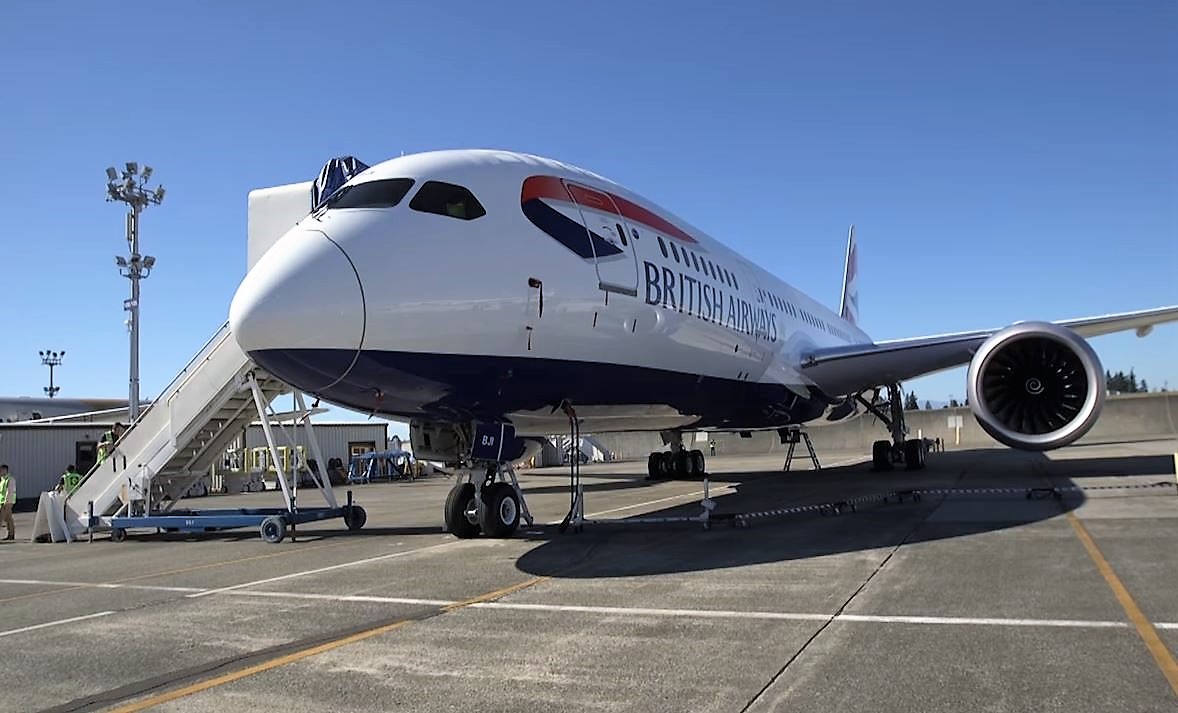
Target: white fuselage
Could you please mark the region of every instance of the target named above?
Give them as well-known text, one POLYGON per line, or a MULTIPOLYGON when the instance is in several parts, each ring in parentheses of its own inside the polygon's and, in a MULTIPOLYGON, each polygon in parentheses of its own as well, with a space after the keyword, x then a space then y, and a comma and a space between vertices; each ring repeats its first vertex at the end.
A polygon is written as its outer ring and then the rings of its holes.
POLYGON ((510 420, 521 435, 562 431, 567 419, 556 407, 566 398, 585 421, 585 431, 774 427, 816 418, 836 397, 800 373, 801 356, 812 349, 870 342, 860 329, 676 216, 601 176, 552 160, 501 151, 444 151, 401 157, 373 166, 348 184, 411 178, 414 184, 394 207, 327 208, 305 218, 262 257, 240 286, 229 315, 238 343, 262 366, 295 387, 347 407, 405 418, 510 420), (470 220, 416 209, 417 191, 430 181, 467 188, 486 213, 470 220))

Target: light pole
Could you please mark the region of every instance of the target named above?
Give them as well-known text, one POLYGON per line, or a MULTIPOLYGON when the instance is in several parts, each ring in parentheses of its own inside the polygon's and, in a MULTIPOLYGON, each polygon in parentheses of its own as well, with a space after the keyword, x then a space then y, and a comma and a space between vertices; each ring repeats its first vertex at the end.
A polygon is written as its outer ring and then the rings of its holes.
POLYGON ((160 185, 153 191, 148 191, 146 185, 154 169, 145 165, 141 173, 136 162, 127 162, 121 173, 112 167, 105 169, 108 178, 107 202, 115 201, 127 204, 126 233, 130 254, 126 257, 116 256, 115 261, 121 275, 131 280, 131 297, 124 302, 124 309, 131 314, 129 322, 130 342, 129 411, 131 421, 137 419, 139 412, 139 361, 138 357, 139 335, 139 304, 140 294, 139 281, 148 277, 155 262, 154 256, 139 255, 139 215, 149 205, 160 205, 166 190, 160 185))
POLYGON ((60 365, 65 354, 64 350, 60 352, 45 350, 39 352, 42 364, 48 366, 50 374, 49 383, 49 387, 44 387, 44 391, 49 398, 53 398, 61 388, 54 385, 54 368, 60 365))

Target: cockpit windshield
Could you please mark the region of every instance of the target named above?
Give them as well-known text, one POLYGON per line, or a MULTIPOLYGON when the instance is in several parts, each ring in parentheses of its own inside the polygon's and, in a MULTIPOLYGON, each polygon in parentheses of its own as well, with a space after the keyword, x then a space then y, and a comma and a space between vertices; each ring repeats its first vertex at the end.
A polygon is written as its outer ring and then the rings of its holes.
POLYGON ((426 182, 409 203, 409 207, 414 210, 466 220, 473 220, 486 215, 486 211, 469 189, 463 186, 432 180, 426 182))
POLYGON ((396 178, 370 181, 345 186, 330 197, 324 207, 328 209, 355 208, 385 208, 397 206, 414 184, 414 180, 409 178, 396 178))

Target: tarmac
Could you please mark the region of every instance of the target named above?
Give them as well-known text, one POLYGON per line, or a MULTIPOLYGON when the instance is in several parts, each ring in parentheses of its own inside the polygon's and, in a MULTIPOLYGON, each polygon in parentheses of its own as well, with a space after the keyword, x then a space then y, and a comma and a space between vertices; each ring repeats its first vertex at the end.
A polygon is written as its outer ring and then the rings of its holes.
MULTIPOLYGON (((134 533, 124 542, 37 544, 20 541, 0 545, 0 649, 4 710, 599 711, 1178 711, 1178 553, 1178 509, 1173 438, 1071 447, 1046 454, 989 449, 931 453, 925 472, 872 473, 861 454, 818 451, 825 467, 816 473, 802 457, 785 474, 781 456, 711 456, 709 487, 719 513, 755 512, 857 499, 839 515, 813 510, 712 524, 588 524, 581 533, 557 531, 569 505, 567 469, 522 470, 520 480, 537 523, 506 540, 458 540, 441 532, 441 505, 452 481, 441 477, 350 486, 369 518, 364 530, 349 534, 337 521, 299 527, 296 542, 267 545, 252 530, 198 535, 134 533), (875 494, 926 490, 918 499, 874 498, 875 494)), ((701 481, 643 481, 644 461, 583 466, 587 514, 596 519, 700 513, 701 481)), ((282 498, 270 492, 193 500, 192 507, 276 505, 282 498)), ((32 514, 17 514, 18 535, 29 532, 32 514)), ((318 494, 303 491, 300 503, 314 506, 318 494)))

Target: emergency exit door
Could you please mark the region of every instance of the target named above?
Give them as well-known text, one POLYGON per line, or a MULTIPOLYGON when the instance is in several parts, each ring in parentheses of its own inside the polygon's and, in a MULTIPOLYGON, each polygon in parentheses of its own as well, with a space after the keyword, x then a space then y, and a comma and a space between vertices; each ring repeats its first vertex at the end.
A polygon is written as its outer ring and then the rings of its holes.
POLYGON ((638 267, 629 227, 613 199, 606 193, 569 181, 564 181, 565 187, 579 212, 593 250, 600 290, 637 297, 638 267))

